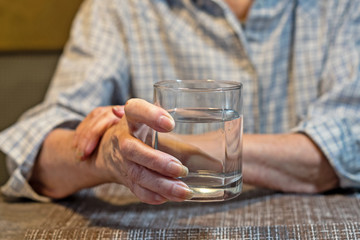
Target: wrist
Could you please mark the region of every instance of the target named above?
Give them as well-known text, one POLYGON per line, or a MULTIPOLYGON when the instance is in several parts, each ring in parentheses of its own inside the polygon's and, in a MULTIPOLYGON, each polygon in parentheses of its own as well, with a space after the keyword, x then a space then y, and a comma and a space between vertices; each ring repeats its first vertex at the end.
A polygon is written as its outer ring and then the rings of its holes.
POLYGON ((72 145, 72 141, 74 137, 74 131, 62 129, 55 129, 47 136, 43 143, 41 150, 35 163, 33 169, 29 182, 37 193, 53 198, 62 198, 72 194, 79 190, 97 185, 103 183, 101 176, 100 176, 92 159, 88 159, 84 161, 79 161, 76 155, 76 150, 72 145))
POLYGON ((244 182, 260 186, 288 192, 309 192, 309 193, 326 191, 337 186, 338 179, 333 169, 326 158, 321 151, 309 137, 303 134, 294 134, 244 135, 243 158, 243 170, 244 182))

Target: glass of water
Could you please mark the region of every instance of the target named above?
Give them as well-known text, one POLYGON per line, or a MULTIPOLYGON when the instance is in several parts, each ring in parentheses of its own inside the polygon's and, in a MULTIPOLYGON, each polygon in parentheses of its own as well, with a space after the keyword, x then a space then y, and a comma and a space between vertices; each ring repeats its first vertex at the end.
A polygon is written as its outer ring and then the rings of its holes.
POLYGON ((238 196, 242 189, 242 135, 243 129, 242 102, 242 84, 237 82, 209 80, 173 80, 157 82, 154 86, 154 104, 163 108, 168 111, 175 121, 175 127, 172 132, 166 133, 154 132, 152 143, 154 148, 170 154, 180 160, 189 170, 188 176, 179 178, 189 186, 194 192, 194 197, 188 201, 224 201, 238 196))

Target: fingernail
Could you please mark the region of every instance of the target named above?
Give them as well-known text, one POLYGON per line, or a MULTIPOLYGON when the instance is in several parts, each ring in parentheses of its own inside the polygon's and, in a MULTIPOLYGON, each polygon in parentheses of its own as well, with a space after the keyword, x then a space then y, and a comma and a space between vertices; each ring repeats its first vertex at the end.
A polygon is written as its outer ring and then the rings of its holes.
POLYGON ((188 168, 187 167, 182 165, 182 170, 183 168, 182 174, 179 176, 183 177, 187 176, 189 172, 188 168))
POLYGON ((184 177, 188 175, 188 168, 174 161, 170 161, 167 167, 167 171, 172 174, 179 177, 184 177))
POLYGON ((175 126, 175 122, 173 121, 174 120, 168 117, 163 115, 159 119, 159 123, 160 127, 167 131, 171 131, 174 127, 175 126))
POLYGON ((96 146, 93 145, 97 143, 91 142, 90 143, 89 142, 85 148, 85 152, 84 154, 83 152, 83 157, 86 152, 87 155, 90 155, 93 151, 96 146))
POLYGON ((119 113, 122 114, 124 113, 124 110, 121 108, 117 106, 113 107, 113 109, 114 111, 119 113))
POLYGON ((179 184, 176 184, 173 189, 172 194, 177 197, 179 198, 186 199, 191 199, 193 197, 194 193, 190 188, 183 186, 179 184))

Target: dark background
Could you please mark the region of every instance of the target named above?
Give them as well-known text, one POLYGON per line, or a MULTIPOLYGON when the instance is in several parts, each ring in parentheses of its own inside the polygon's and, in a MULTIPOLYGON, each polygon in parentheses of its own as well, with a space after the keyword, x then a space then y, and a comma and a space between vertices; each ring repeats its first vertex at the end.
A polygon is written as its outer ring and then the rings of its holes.
MULTIPOLYGON (((0 27, 1 31, 0 36, 0 131, 2 131, 14 123, 24 111, 42 101, 57 64, 58 59, 61 53, 68 36, 72 21, 82 0, 20 0, 16 1, 0 0, 0 27)), ((4 184, 8 178, 8 174, 6 170, 4 153, 0 152, 0 185, 4 184)))

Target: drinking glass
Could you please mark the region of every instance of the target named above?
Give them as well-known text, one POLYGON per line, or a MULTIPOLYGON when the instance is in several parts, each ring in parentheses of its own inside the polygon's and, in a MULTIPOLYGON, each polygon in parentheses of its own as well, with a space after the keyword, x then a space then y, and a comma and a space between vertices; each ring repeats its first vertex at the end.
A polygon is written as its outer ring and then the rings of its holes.
POLYGON ((242 103, 242 84, 238 82, 210 80, 172 80, 168 81, 162 81, 154 84, 154 104, 163 108, 168 111, 175 121, 175 128, 170 133, 163 133, 157 132, 153 135, 152 144, 154 148, 170 154, 182 162, 189 170, 188 176, 179 178, 194 191, 194 197, 188 201, 222 201, 234 198, 240 194, 242 189, 242 138, 243 126, 242 103))

